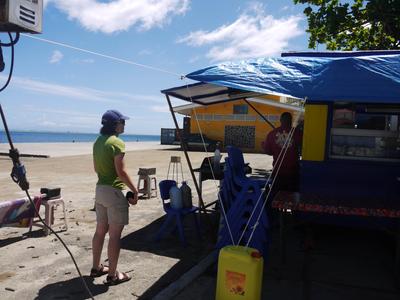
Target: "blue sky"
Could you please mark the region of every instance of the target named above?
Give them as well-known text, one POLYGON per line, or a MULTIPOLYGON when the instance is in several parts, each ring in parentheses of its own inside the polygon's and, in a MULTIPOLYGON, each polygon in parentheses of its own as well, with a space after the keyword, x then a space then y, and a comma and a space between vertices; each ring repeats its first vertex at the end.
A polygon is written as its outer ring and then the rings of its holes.
MULTIPOLYGON (((307 50, 306 20, 302 12, 305 7, 293 4, 292 0, 256 1, 222 0, 215 1, 165 0, 44 0, 43 34, 22 37, 15 47, 15 58, 14 75, 8 88, 0 94, 0 99, 11 129, 65 132, 99 132, 101 114, 108 109, 118 109, 131 118, 126 127, 126 132, 133 134, 160 134, 161 127, 174 128, 165 98, 159 90, 190 83, 181 80, 179 76, 223 61, 268 56, 278 56, 283 51, 292 50, 296 51, 307 50), (57 42, 135 63, 152 66, 163 71, 141 67, 50 43, 43 40, 57 42)), ((10 48, 3 48, 6 69, 0 74, 0 81, 5 82, 10 62, 10 48)), ((1 33, 0 38, 5 43, 8 39, 7 34, 1 33)))

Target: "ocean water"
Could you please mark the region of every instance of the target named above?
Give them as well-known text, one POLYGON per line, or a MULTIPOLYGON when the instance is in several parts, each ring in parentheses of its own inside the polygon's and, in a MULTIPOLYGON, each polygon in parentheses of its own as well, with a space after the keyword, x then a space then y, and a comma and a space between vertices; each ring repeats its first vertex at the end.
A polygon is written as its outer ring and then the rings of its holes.
MULTIPOLYGON (((14 131, 10 131, 11 136, 13 143, 47 143, 70 142, 94 142, 98 135, 99 134, 83 133, 70 133, 42 132, 14 131)), ((125 142, 137 141, 141 142, 146 141, 160 141, 160 135, 144 135, 122 134, 121 137, 125 142)), ((4 131, 0 131, 0 143, 8 143, 7 137, 4 131)))

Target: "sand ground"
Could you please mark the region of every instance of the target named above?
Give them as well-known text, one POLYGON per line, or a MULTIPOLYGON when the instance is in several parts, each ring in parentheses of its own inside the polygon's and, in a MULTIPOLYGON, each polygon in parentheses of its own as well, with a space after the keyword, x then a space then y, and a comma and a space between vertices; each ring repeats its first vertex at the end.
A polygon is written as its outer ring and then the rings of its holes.
MULTIPOLYGON (((60 233, 74 255, 88 285, 96 299, 151 299, 166 287, 173 283, 210 253, 214 246, 218 220, 215 214, 209 214, 201 218, 202 240, 198 239, 190 219, 186 217, 185 230, 189 245, 185 248, 181 246, 176 234, 167 235, 162 241, 155 243, 153 238, 162 223, 164 214, 160 199, 140 200, 136 206, 130 208, 130 224, 124 228, 119 266, 120 270, 129 272, 134 278, 128 283, 108 288, 101 283, 104 278, 91 279, 88 275, 91 264, 91 240, 95 225, 95 213, 90 210, 93 206, 93 200, 96 177, 92 166, 91 143, 65 143, 61 144, 34 144, 16 145, 22 153, 51 155, 51 158, 23 158, 31 186, 31 193, 36 195, 41 187, 60 187, 67 207, 68 231, 60 233)), ((395 242, 394 236, 386 232, 363 229, 354 229, 316 225, 313 229, 315 246, 307 250, 304 246, 306 233, 303 226, 288 216, 286 232, 287 242, 287 264, 280 263, 279 230, 272 230, 269 237, 270 247, 264 266, 262 299, 296 299, 351 300, 400 299, 400 282, 396 281, 394 264, 395 242)), ((0 228, 0 299, 89 299, 79 277, 68 255, 54 235, 44 236, 38 228, 29 236, 26 228, 0 228)), ((182 152, 168 146, 140 142, 127 144, 127 166, 136 183, 138 167, 156 167, 158 180, 166 179, 170 156, 181 156, 184 174, 195 195, 193 184, 182 152)), ((203 300, 214 299, 216 284, 216 269, 215 264, 170 300, 203 300)), ((0 202, 25 196, 9 176, 12 162, 6 157, 0 157, 0 202)), ((254 170, 271 168, 271 158, 261 154, 245 154, 245 159, 254 170)), ((204 181, 203 193, 206 203, 216 200, 217 181, 204 181)), ((193 166, 198 167, 206 154, 199 152, 189 152, 193 166)), ((0 153, 8 150, 7 145, 0 144, 0 153)))
MULTIPOLYGON (((50 155, 50 158, 21 158, 26 168, 32 196, 38 194, 41 187, 60 187, 67 209, 68 231, 59 233, 74 255, 80 268, 96 299, 150 299, 162 289, 175 280, 209 253, 213 247, 212 220, 202 220, 203 230, 203 240, 199 241, 191 228, 191 224, 185 224, 189 245, 184 249, 175 235, 170 235, 157 244, 153 240, 155 234, 162 223, 163 212, 160 199, 140 200, 138 204, 130 207, 130 224, 124 228, 119 266, 120 271, 129 271, 134 279, 128 283, 113 287, 107 287, 102 284, 103 278, 97 278, 93 281, 87 276, 91 266, 91 240, 95 227, 95 214, 92 210, 96 176, 93 170, 90 143, 62 143, 58 144, 15 144, 21 153, 50 155)), ((42 236, 40 228, 34 228, 33 235, 26 235, 27 228, 0 228, 0 299, 86 299, 87 297, 73 264, 67 253, 54 235, 42 236)), ((182 156, 183 177, 187 179, 195 195, 194 188, 183 152, 169 146, 163 146, 150 142, 127 143, 126 163, 135 183, 139 167, 156 167, 158 180, 166 179, 170 156, 182 156)), ((9 176, 12 165, 8 157, 0 157, 0 201, 23 198, 24 194, 9 176)), ((264 155, 250 154, 245 157, 253 168, 271 168, 271 159, 264 155)), ((203 188, 203 195, 206 202, 216 200, 217 182, 205 181, 203 188)), ((198 167, 206 154, 199 152, 189 152, 194 167, 198 167)), ((0 152, 7 152, 9 147, 5 144, 0 144, 0 152)), ((61 216, 58 209, 56 216, 61 216)))

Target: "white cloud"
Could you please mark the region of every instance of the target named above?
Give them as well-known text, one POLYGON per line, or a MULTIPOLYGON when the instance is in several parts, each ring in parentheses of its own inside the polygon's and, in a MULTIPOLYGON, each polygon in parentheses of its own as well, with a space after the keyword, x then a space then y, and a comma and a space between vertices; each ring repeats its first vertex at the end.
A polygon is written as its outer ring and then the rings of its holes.
POLYGON ((82 87, 74 87, 56 84, 38 81, 26 78, 19 77, 13 76, 13 86, 17 87, 21 89, 27 90, 47 95, 53 95, 72 99, 81 100, 93 101, 98 102, 114 102, 111 98, 109 93, 99 90, 82 87))
POLYGON ((63 110, 40 108, 29 105, 24 105, 24 111, 30 113, 30 115, 39 114, 38 125, 50 127, 69 128, 79 127, 80 128, 88 128, 95 127, 92 125, 99 123, 100 118, 99 114, 88 113, 79 111, 62 109, 63 110))
POLYGON ((46 8, 49 3, 53 1, 51 0, 44 0, 43 3, 44 8, 46 8))
POLYGON ((144 56, 151 55, 152 53, 152 51, 147 49, 142 49, 144 50, 139 51, 139 55, 144 56))
POLYGON ((164 113, 169 112, 169 107, 166 105, 155 105, 157 106, 152 106, 150 107, 151 111, 157 112, 161 112, 164 113))
POLYGON ((190 57, 189 63, 191 63, 191 64, 196 62, 201 59, 201 57, 197 55, 198 56, 195 56, 191 58, 190 57))
MULTIPOLYGON (((75 87, 51 83, 34 80, 17 76, 13 76, 12 82, 12 86, 17 88, 26 90, 46 95, 52 95, 67 98, 74 100, 81 100, 108 103, 121 103, 129 101, 135 102, 141 104, 156 103, 158 104, 163 102, 162 98, 158 95, 147 95, 133 94, 122 92, 105 91, 84 87, 75 87)), ((5 75, 0 75, 1 80, 6 80, 5 75)))
POLYGON ((95 62, 95 60, 93 59, 82 59, 81 62, 85 63, 89 63, 90 64, 95 62))
POLYGON ((294 38, 304 33, 298 26, 303 17, 295 15, 283 18, 276 19, 271 15, 267 15, 264 8, 261 4, 257 3, 248 10, 239 16, 239 18, 230 24, 224 25, 212 31, 205 31, 201 30, 193 32, 186 36, 178 40, 178 42, 187 44, 195 47, 210 45, 213 47, 207 52, 207 57, 215 61, 245 58, 267 56, 275 55, 280 53, 287 48, 290 39, 294 38))
POLYGON ((91 58, 88 58, 82 59, 75 58, 71 60, 73 63, 82 64, 92 64, 96 62, 95 60, 91 58))
POLYGON ((64 55, 59 50, 55 50, 52 55, 49 61, 52 64, 57 63, 61 61, 64 55))
POLYGON ((11 126, 16 130, 33 130, 38 131, 42 130, 49 131, 58 131, 87 132, 97 132, 99 127, 101 115, 100 113, 85 112, 79 109, 75 110, 70 108, 71 107, 54 109, 44 106, 44 107, 32 104, 23 104, 13 114, 16 119, 11 122, 11 126), (24 122, 21 122, 21 118, 24 118, 24 122), (29 118, 25 118, 26 115, 29 115, 29 118))
POLYGON ((115 32, 128 30, 130 27, 135 26, 142 30, 148 30, 154 27, 160 27, 169 22, 172 16, 184 14, 189 8, 189 0, 116 0, 105 2, 94 0, 47 0, 52 3, 59 9, 66 13, 70 20, 76 20, 85 28, 91 31, 99 31, 110 34, 115 32))

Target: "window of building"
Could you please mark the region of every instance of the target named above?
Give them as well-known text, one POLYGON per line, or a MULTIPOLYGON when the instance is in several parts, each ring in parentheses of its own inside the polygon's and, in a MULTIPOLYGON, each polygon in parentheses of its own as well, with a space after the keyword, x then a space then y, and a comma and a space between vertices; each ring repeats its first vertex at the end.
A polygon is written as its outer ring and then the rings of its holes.
POLYGON ((237 114, 235 115, 234 116, 234 120, 237 121, 244 121, 246 116, 245 115, 237 114))
POLYGON ((248 115, 245 117, 246 121, 256 121, 257 117, 258 116, 252 115, 248 115))
POLYGON ((255 126, 235 126, 227 125, 226 127, 225 125, 224 136, 224 145, 230 145, 235 146, 241 148, 245 148, 254 149, 255 147, 255 126))
POLYGON ((233 114, 248 114, 248 106, 246 105, 233 105, 233 114))
POLYGON ((365 105, 335 104, 333 109, 332 120, 332 125, 330 145, 330 157, 337 158, 347 158, 371 160, 400 160, 400 129, 399 125, 400 105, 396 106, 390 105, 365 105))
POLYGON ((203 117, 204 117, 203 120, 208 121, 212 121, 213 119, 213 115, 211 114, 204 114, 203 117))

